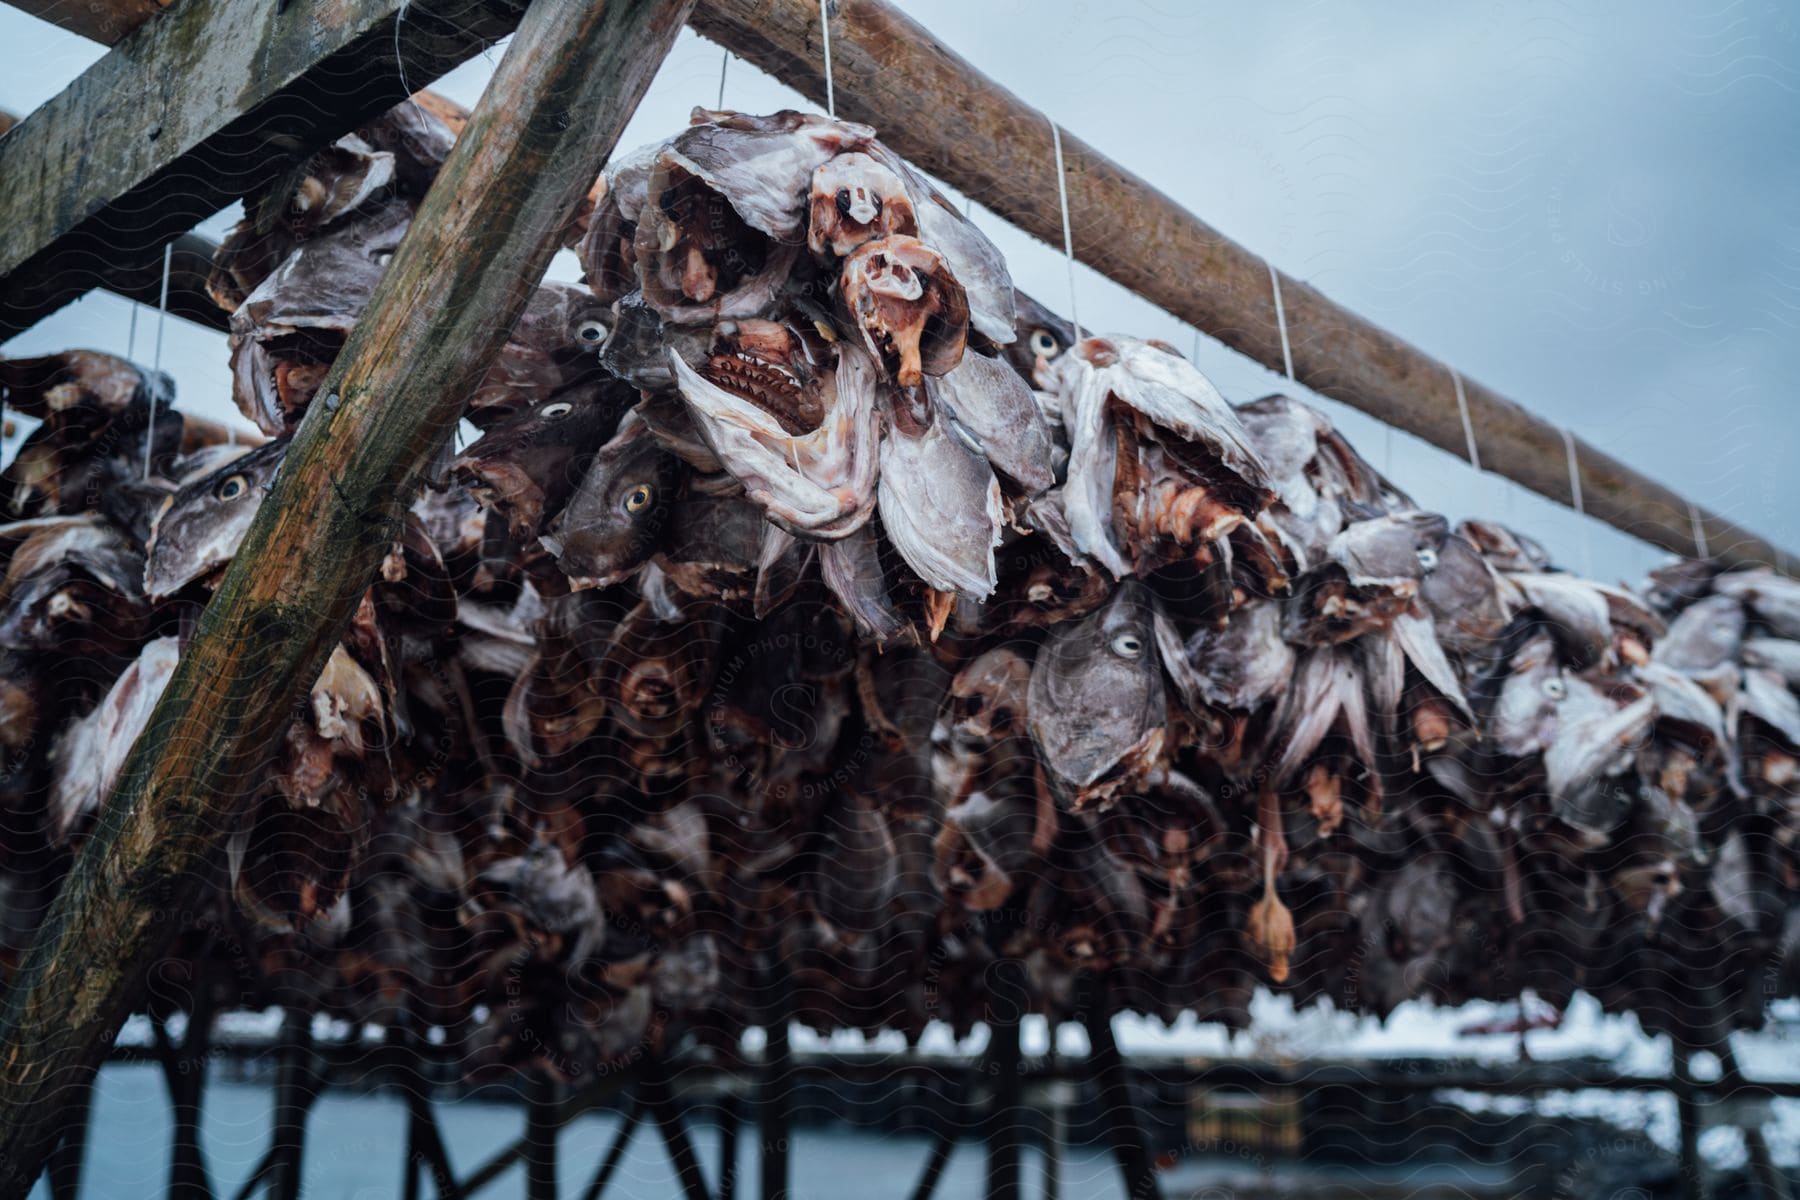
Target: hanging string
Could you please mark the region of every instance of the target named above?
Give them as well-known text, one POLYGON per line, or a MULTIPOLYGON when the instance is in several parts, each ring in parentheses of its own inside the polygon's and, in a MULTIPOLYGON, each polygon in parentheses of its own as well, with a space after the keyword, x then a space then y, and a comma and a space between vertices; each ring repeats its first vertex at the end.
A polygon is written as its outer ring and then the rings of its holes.
MULTIPOLYGON (((1576 443, 1570 429, 1565 426, 1560 429, 1565 448, 1567 467, 1571 489, 1573 507, 1578 514, 1585 517, 1585 508, 1576 443)), ((1588 577, 1593 575, 1591 544, 1585 522, 1581 527, 1582 548, 1584 572, 1588 577)))
POLYGON ((828 6, 829 0, 820 0, 820 7, 823 53, 824 74, 828 115, 835 118, 835 103, 831 51, 831 42, 828 6))
POLYGON ((1265 264, 1270 278, 1274 300, 1275 311, 1280 333, 1280 341, 1286 375, 1291 382, 1297 383, 1294 368, 1279 275, 1274 266, 1265 259, 1265 264))
MULTIPOLYGON (((173 243, 169 242, 165 247, 154 351, 153 371, 160 371, 160 367, 171 271, 173 243)), ((157 410, 156 393, 152 389, 145 440, 143 479, 148 480, 150 476, 157 410)))
POLYGON ((726 76, 731 54, 727 48, 722 54, 722 58, 719 81, 718 100, 716 108, 723 111, 725 96, 726 76))
POLYGON ((1072 231, 1066 182, 1065 163, 1059 127, 1055 121, 1049 120, 1053 138, 1053 146, 1068 280, 1071 324, 1074 329, 1077 342, 1084 339, 1076 305, 1075 262, 1072 245, 1072 231))
POLYGON ((1465 392, 1464 384, 1460 373, 1452 369, 1450 373, 1453 379, 1460 416, 1465 435, 1468 459, 1478 473, 1482 469, 1465 392))
POLYGON ((1565 447, 1567 465, 1572 497, 1572 505, 1578 514, 1585 516, 1585 511, 1580 470, 1578 462, 1576 445, 1570 429, 1566 426, 1561 429, 1561 434, 1565 447))
POLYGON ((134 301, 128 301, 130 308, 130 317, 128 329, 127 361, 134 360, 135 350, 135 341, 137 326, 139 305, 134 301))
POLYGON ((1695 544, 1698 558, 1704 559, 1710 557, 1705 528, 1698 509, 1693 502, 1688 501, 1688 510, 1693 539, 1695 544))

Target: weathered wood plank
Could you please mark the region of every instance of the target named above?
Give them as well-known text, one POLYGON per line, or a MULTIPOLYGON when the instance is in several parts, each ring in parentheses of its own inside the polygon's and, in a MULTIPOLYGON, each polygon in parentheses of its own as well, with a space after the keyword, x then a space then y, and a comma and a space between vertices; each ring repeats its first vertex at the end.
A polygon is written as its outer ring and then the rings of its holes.
POLYGON ((555 239, 598 170, 678 32, 692 0, 544 0, 531 6, 482 99, 298 432, 276 481, 199 626, 0 1010, 0 1196, 24 1196, 41 1166, 75 1083, 91 1078, 152 964, 192 909, 271 751, 371 580, 427 464, 453 429, 468 395, 495 357, 555 250, 555 239))
MULTIPOLYGON (((838 115, 874 125, 893 148, 1023 229, 1061 249, 1063 235, 1050 119, 1013 96, 885 0, 838 0, 833 5, 831 40, 838 115)), ((1284 361, 1268 267, 1264 261, 1065 129, 1062 138, 1074 252, 1088 265, 1252 359, 1280 372, 1284 361)), ((1336 303, 1305 282, 1282 276, 1281 283, 1296 376, 1305 385, 1462 457, 1467 450, 1451 372, 1445 364, 1336 303)), ((819 4, 814 0, 704 0, 691 22, 697 31, 822 104, 825 98, 819 4)), ((1465 378, 1465 393, 1484 469, 1505 476, 1561 504, 1573 502, 1562 431, 1492 389, 1465 378)), ((1593 446, 1576 441, 1586 513, 1655 545, 1683 554, 1698 552, 1687 500, 1593 446)), ((1695 508, 1711 553, 1734 564, 1768 563, 1787 568, 1787 557, 1764 539, 1715 514, 1695 508)))
POLYGON ((520 0, 189 0, 134 33, 0 140, 0 276, 0 340, 10 336, 117 272, 152 263, 165 243, 345 131, 406 97, 402 78, 428 82, 513 30, 524 7, 520 0))

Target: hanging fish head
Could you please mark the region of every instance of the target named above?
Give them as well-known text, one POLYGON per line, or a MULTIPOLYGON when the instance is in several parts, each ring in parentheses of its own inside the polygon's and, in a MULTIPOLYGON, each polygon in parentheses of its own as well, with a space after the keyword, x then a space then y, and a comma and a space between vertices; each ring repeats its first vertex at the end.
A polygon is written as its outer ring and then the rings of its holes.
POLYGON ((395 199, 301 245, 231 313, 230 334, 233 398, 240 410, 265 433, 276 437, 292 431, 319 387, 396 251, 414 213, 409 203, 395 199))
POLYGON ((575 588, 611 586, 633 572, 659 548, 675 501, 681 464, 668 454, 643 422, 628 414, 616 435, 594 454, 577 489, 541 539, 575 588))
POLYGON ((810 189, 808 243, 813 253, 846 256, 868 241, 894 234, 918 236, 918 220, 901 177, 866 154, 851 151, 828 160, 813 173, 810 189))
POLYGON ((0 584, 0 646, 26 651, 76 647, 81 657, 98 660, 113 652, 128 652, 140 635, 142 555, 125 533, 97 514, 50 516, 0 526, 0 557, 6 561, 0 584))
POLYGON ((198 475, 183 480, 156 517, 147 551, 144 579, 145 594, 154 600, 167 597, 227 565, 237 551, 280 466, 289 442, 282 438, 247 451, 198 475))
POLYGON ((1013 648, 1002 646, 985 652, 961 670, 951 682, 944 715, 945 732, 960 749, 977 750, 1000 741, 1023 737, 1026 733, 1027 695, 1032 665, 1013 648))
POLYGON ((1118 576, 1145 574, 1167 564, 1192 559, 1211 561, 1209 546, 1261 511, 1273 498, 1265 469, 1236 414, 1209 381, 1191 364, 1167 348, 1128 337, 1089 338, 1057 360, 1048 376, 1072 444, 1063 501, 1076 547, 1118 576))
POLYGON ((598 355, 609 334, 612 310, 585 288, 550 282, 537 288, 486 375, 468 402, 466 416, 483 429, 494 418, 524 406, 542 404, 553 395, 600 374, 598 355))
POLYGON ((1079 622, 1054 630, 1037 653, 1028 688, 1029 721, 1033 739, 1059 798, 1072 810, 1108 800, 1119 788, 1151 768, 1161 758, 1166 717, 1162 679, 1157 655, 1150 593, 1133 580, 1120 586, 1106 605, 1079 622))
POLYGON ((1039 386, 1045 378, 1044 373, 1060 355, 1074 345, 1076 340, 1074 327, 1051 310, 1023 292, 1014 291, 1015 338, 1003 348, 1004 357, 1013 368, 1028 384, 1039 386))
POLYGON ((558 513, 583 479, 583 470, 596 448, 612 433, 626 398, 611 382, 576 386, 537 406, 526 406, 492 425, 450 465, 451 479, 471 490, 483 506, 504 515, 514 538, 529 543, 546 519, 558 513))
POLYGON ((790 366, 770 361, 767 347, 788 344, 758 327, 748 341, 739 333, 728 355, 715 355, 707 364, 711 377, 692 368, 672 349, 668 360, 696 430, 723 469, 743 485, 748 496, 774 524, 797 535, 825 539, 845 537, 861 527, 874 509, 880 435, 875 365, 861 349, 840 341, 830 350, 836 366, 820 365, 808 381, 790 366), (805 429, 815 410, 818 422, 805 429))
POLYGON ((1604 841, 1629 809, 1632 797, 1623 777, 1631 766, 1655 718, 1655 702, 1645 689, 1598 671, 1570 671, 1551 631, 1541 630, 1522 638, 1504 666, 1508 673, 1494 699, 1485 734, 1502 759, 1525 765, 1528 774, 1540 771, 1550 812, 1592 840, 1604 841))
POLYGON ((916 238, 896 234, 867 242, 845 259, 840 277, 841 295, 856 329, 891 379, 903 387, 918 387, 926 374, 943 375, 958 364, 966 344, 970 318, 965 292, 938 254, 916 238))

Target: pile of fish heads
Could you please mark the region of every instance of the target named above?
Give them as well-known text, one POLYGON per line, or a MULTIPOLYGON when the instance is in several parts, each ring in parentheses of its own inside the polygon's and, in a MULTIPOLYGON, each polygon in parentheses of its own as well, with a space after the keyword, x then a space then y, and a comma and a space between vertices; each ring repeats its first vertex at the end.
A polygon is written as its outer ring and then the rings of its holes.
MULTIPOLYGON (((1034 1009, 1066 1015, 1082 976, 1104 976, 1113 1007, 1243 1026, 1256 988, 1383 1015, 1405 1000, 1538 999, 1559 1007, 1581 988, 1691 1047, 1712 1045, 1800 986, 1800 584, 1774 573, 1684 561, 1636 591, 1575 577, 1514 531, 1419 510, 1310 406, 1279 394, 1234 405, 1171 346, 1122 336, 1086 337, 1013 289, 1001 256, 961 212, 863 126, 789 111, 763 117, 697 110, 689 129, 612 163, 568 232, 586 283, 542 286, 467 407, 475 438, 438 459, 343 639, 259 776, 208 896, 145 1002, 183 1008, 202 985, 233 1005, 289 1004, 353 1021, 441 1026, 473 1073, 531 1064, 571 1078, 675 1041, 731 1055, 744 1028, 788 1015, 824 1030, 967 1030, 983 1016, 994 962, 1020 961, 1034 1009)), ((231 315, 231 388, 263 436, 208 443, 185 427, 167 378, 93 350, 0 363, 7 407, 40 422, 1 479, 0 944, 9 971, 113 791, 121 767, 454 136, 410 103, 325 150, 254 201, 219 256, 211 291, 231 315)))

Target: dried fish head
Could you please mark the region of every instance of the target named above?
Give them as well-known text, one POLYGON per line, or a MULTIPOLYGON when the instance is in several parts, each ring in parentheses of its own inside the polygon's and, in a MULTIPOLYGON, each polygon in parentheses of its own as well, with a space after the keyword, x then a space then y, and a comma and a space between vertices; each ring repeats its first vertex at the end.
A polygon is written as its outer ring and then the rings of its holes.
POLYGON ((953 418, 957 426, 973 438, 994 470, 1007 479, 1020 494, 1031 498, 1054 486, 1053 445, 1049 427, 1028 386, 1001 360, 969 351, 953 369, 939 377, 926 377, 926 393, 933 407, 953 418))
POLYGON ((697 429, 724 469, 742 483, 749 498, 776 524, 797 535, 818 538, 845 537, 864 523, 874 507, 880 430, 873 362, 860 350, 839 341, 835 347, 836 369, 817 376, 822 415, 816 428, 796 435, 764 407, 698 373, 671 350, 669 361, 697 429))
POLYGON ((1074 326, 1028 295, 1014 291, 1014 337, 1003 349, 1004 358, 1028 385, 1037 386, 1048 377, 1044 373, 1052 362, 1076 343, 1076 332, 1074 326))
POLYGON ((1090 338, 1055 362, 1051 379, 1072 443, 1063 503, 1076 546, 1118 577, 1147 572, 1166 563, 1204 555, 1207 547, 1262 509, 1271 498, 1263 466, 1235 413, 1199 371, 1177 355, 1142 340, 1116 338, 1090 338))
POLYGON ((583 288, 548 282, 536 289, 500 352, 468 402, 466 417, 482 429, 498 417, 526 406, 537 406, 571 387, 596 380, 600 373, 598 354, 608 335, 612 309, 583 288))
POLYGON ((73 652, 81 657, 102 659, 113 653, 131 653, 140 630, 142 556, 130 539, 111 523, 94 514, 68 517, 41 517, 0 527, 0 547, 7 552, 4 578, 0 578, 0 645, 22 650, 73 652))
POLYGON ((919 223, 901 177, 864 153, 852 152, 838 155, 818 167, 813 173, 809 200, 808 243, 814 254, 848 255, 865 242, 893 234, 917 236, 919 223))
POLYGON ((54 778, 48 803, 52 836, 63 844, 97 814, 110 794, 129 753, 146 725, 179 660, 179 640, 169 636, 148 642, 135 661, 129 665, 93 710, 61 732, 50 753, 54 778))
POLYGON ((555 516, 578 488, 590 458, 617 426, 625 399, 609 383, 577 386, 536 407, 525 407, 494 424, 450 464, 450 479, 470 490, 482 505, 503 515, 514 538, 525 544, 533 540, 545 520, 555 516))
POLYGON ((916 238, 896 235, 867 242, 844 260, 839 282, 841 296, 854 326, 886 375, 906 389, 920 385, 927 374, 941 376, 954 368, 963 356, 970 321, 965 291, 936 252, 916 238))
POLYGON ((414 209, 409 201, 391 200, 301 245, 232 312, 230 335, 234 403, 258 428, 275 437, 292 431, 323 380, 410 225, 414 209))
POLYGON ((882 527, 906 563, 931 588, 980 600, 992 594, 996 581, 994 548, 1001 542, 1003 511, 999 484, 985 458, 955 428, 949 415, 940 408, 921 432, 909 433, 894 419, 880 446, 879 508, 882 527))
POLYGON ((1106 799, 1130 778, 1148 769, 1161 755, 1166 717, 1162 680, 1154 638, 1150 593, 1139 583, 1128 581, 1118 586, 1108 604, 1079 622, 1053 630, 1033 664, 1028 693, 1029 721, 1033 738, 1060 799, 1073 810, 1106 799))
POLYGON ((675 502, 680 476, 678 461, 666 452, 645 423, 629 412, 614 436, 594 454, 578 487, 541 539, 575 588, 612 586, 630 574, 659 548, 675 502))
POLYGON ((253 449, 197 477, 184 480, 156 518, 146 556, 144 575, 144 592, 152 599, 166 598, 231 562, 272 482, 288 447, 286 438, 253 449))

